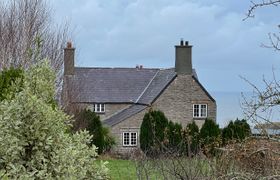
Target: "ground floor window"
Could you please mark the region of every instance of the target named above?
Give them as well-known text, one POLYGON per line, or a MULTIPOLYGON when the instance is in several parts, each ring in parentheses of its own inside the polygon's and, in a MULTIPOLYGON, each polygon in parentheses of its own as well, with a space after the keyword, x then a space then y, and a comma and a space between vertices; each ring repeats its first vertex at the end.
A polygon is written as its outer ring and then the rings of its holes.
POLYGON ((206 118, 207 116, 207 104, 194 104, 193 107, 193 117, 196 118, 206 118))
POLYGON ((123 132, 123 146, 137 146, 137 132, 123 132))

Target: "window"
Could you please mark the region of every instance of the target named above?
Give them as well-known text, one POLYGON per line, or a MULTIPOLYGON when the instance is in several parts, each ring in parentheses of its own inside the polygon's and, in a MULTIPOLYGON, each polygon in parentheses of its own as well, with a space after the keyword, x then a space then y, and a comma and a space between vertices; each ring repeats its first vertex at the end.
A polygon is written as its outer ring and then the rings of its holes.
POLYGON ((198 118, 203 118, 207 117, 207 104, 194 104, 193 107, 193 117, 198 118))
POLYGON ((137 133, 135 132, 123 132, 123 146, 137 146, 137 133))
POLYGON ((94 104, 93 107, 93 111, 97 113, 104 113, 105 111, 105 104, 94 104))

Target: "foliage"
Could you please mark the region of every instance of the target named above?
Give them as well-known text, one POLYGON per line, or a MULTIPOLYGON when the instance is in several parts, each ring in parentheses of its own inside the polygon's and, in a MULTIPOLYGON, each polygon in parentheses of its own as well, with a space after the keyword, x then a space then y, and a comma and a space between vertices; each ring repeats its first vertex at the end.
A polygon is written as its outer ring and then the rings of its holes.
POLYGON ((111 150, 114 145, 116 144, 115 139, 111 133, 109 128, 107 127, 102 127, 102 133, 104 137, 104 139, 103 152, 107 152, 111 150))
POLYGON ((246 137, 250 136, 251 132, 250 126, 249 125, 245 119, 240 120, 236 119, 234 122, 232 121, 229 122, 228 126, 223 129, 222 132, 222 136, 223 144, 226 144, 228 141, 233 140, 241 141, 245 139, 246 137))
POLYGON ((100 154, 104 152, 105 150, 107 151, 111 149, 111 148, 115 143, 114 139, 110 134, 110 132, 108 128, 102 126, 102 124, 98 115, 90 110, 84 109, 79 113, 77 121, 82 120, 83 122, 84 120, 86 125, 85 129, 89 131, 89 132, 93 137, 91 141, 91 145, 93 145, 94 144, 97 148, 98 146, 98 154, 100 154))
POLYGON ((159 111, 151 111, 150 114, 151 112, 152 121, 154 124, 155 141, 158 145, 162 144, 165 139, 166 135, 166 131, 168 124, 168 120, 164 114, 163 112, 158 110, 159 111))
POLYGON ((4 69, 4 70, 0 72, 0 101, 1 101, 7 98, 11 98, 14 97, 15 93, 18 93, 23 84, 23 70, 20 68, 13 68, 9 69, 4 69), (17 86, 17 90, 13 90, 14 86, 11 86, 15 83, 17 83, 18 87, 17 86))
MULTIPOLYGON (((102 162, 99 167, 94 160, 97 155, 95 146, 90 147, 87 145, 90 141, 91 137, 88 133, 84 131, 73 134, 68 133, 70 126, 70 118, 65 114, 58 107, 53 105, 54 91, 54 81, 55 77, 48 64, 44 61, 39 64, 31 66, 24 74, 23 86, 21 91, 16 93, 13 99, 5 99, 0 102, 0 155, 1 159, 0 164, 0 174, 4 177, 15 179, 102 179, 106 178, 107 169, 102 162)), ((13 89, 19 85, 16 83, 12 85, 13 89)))
POLYGON ((154 139, 155 139, 154 135, 153 126, 153 122, 152 118, 153 118, 150 112, 145 114, 140 128, 140 147, 146 154, 146 152, 150 152, 154 143, 154 139))
POLYGON ((180 124, 171 122, 165 117, 164 113, 158 110, 152 110, 152 109, 147 113, 146 113, 143 119, 140 130, 140 146, 142 150, 146 153, 151 155, 152 153, 153 155, 169 150, 177 150, 181 148, 180 146, 182 141, 182 127, 180 124))
POLYGON ((155 153, 155 151, 161 151, 166 137, 166 131, 168 124, 168 120, 165 116, 163 112, 159 111, 151 110, 149 112, 144 115, 143 121, 140 128, 140 146, 143 151, 147 153, 155 153))
POLYGON ((171 121, 169 121, 167 129, 168 135, 167 133, 168 139, 168 148, 170 148, 174 150, 181 150, 179 151, 183 150, 181 144, 182 146, 183 136, 182 137, 183 130, 181 124, 175 123, 174 123, 171 121))
POLYGON ((220 142, 220 138, 221 132, 218 125, 212 120, 210 119, 206 119, 201 129, 200 130, 200 135, 201 145, 204 150, 204 151, 207 155, 209 151, 210 154, 213 154, 214 152, 215 147, 219 146, 220 142))
POLYGON ((199 129, 195 122, 193 120, 192 123, 189 123, 186 128, 187 138, 189 138, 188 144, 189 143, 190 145, 190 149, 191 153, 195 154, 198 153, 199 149, 199 129))

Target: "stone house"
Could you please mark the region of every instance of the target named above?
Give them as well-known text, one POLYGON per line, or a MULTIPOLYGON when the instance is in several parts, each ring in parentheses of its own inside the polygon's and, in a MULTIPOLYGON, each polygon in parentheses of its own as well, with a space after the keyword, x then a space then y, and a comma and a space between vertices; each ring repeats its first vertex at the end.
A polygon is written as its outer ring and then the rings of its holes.
POLYGON ((74 67, 74 54, 75 50, 69 42, 64 51, 64 67, 63 104, 67 102, 68 106, 82 108, 89 108, 100 115, 102 122, 111 128, 111 132, 115 136, 117 144, 116 150, 120 152, 127 152, 140 146, 139 141, 139 130, 145 113, 151 108, 163 111, 168 119, 180 123, 185 127, 190 121, 195 121, 200 128, 207 117, 216 120, 216 102, 206 90, 199 81, 196 72, 192 67, 192 47, 187 42, 181 41, 179 45, 175 46, 175 68, 162 69, 156 68, 144 68, 140 65, 135 68, 115 68, 83 67, 74 67))

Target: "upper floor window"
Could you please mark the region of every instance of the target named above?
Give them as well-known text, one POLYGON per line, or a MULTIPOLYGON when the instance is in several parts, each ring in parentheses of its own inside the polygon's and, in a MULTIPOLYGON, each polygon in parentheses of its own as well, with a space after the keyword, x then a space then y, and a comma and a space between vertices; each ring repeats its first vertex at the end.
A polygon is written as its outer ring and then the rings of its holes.
POLYGON ((93 111, 97 113, 104 113, 105 111, 105 104, 101 104, 100 103, 96 104, 93 104, 93 111))
POLYGON ((137 146, 137 132, 123 132, 123 146, 137 146))
POLYGON ((207 104, 194 104, 193 107, 193 117, 198 118, 206 118, 207 116, 207 104))

